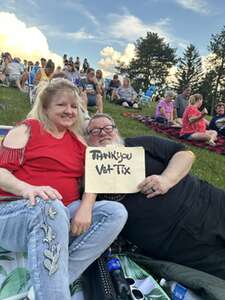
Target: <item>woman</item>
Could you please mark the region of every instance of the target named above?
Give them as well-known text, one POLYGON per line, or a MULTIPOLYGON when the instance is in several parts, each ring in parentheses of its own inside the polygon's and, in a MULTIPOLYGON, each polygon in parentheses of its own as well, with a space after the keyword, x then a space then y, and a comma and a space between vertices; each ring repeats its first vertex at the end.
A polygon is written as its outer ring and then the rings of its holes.
POLYGON ((123 85, 118 88, 118 89, 113 91, 112 98, 113 99, 117 99, 116 102, 124 107, 129 107, 138 108, 137 98, 137 94, 133 88, 130 84, 130 80, 128 78, 124 78, 123 81, 123 85))
POLYGON ((216 145, 217 133, 216 131, 212 130, 206 130, 206 121, 204 118, 208 113, 206 109, 204 109, 201 111, 199 110, 202 105, 203 101, 202 95, 198 94, 195 94, 189 97, 189 104, 187 108, 185 109, 182 121, 184 123, 180 132, 180 136, 185 139, 192 140, 202 141, 206 141, 209 145, 214 146, 216 145))
POLYGON ((104 83, 103 74, 101 70, 99 69, 97 70, 96 71, 96 78, 100 91, 101 96, 104 97, 104 89, 105 91, 104 83))
POLYGON ((38 72, 36 73, 35 80, 35 84, 37 84, 42 81, 49 81, 51 77, 52 73, 53 74, 55 67, 55 66, 54 62, 50 59, 49 59, 46 64, 44 68, 40 68, 38 72))
POLYGON ((169 91, 169 90, 165 92, 165 98, 160 100, 158 104, 157 104, 155 117, 157 122, 159 123, 166 124, 170 124, 174 126, 180 126, 174 119, 174 107, 173 100, 175 96, 175 94, 173 91, 169 91))
POLYGON ((2 143, 0 150, 0 234, 1 247, 11 251, 26 251, 28 255, 28 263, 31 275, 31 282, 35 291, 35 299, 51 300, 71 299, 69 288, 69 283, 75 280, 111 243, 122 229, 127 217, 126 211, 121 204, 105 201, 100 205, 95 203, 96 195, 84 193, 80 202, 79 183, 84 173, 84 164, 85 146, 77 133, 79 126, 79 97, 72 84, 66 79, 55 79, 45 84, 38 94, 34 106, 26 120, 10 131, 2 143))

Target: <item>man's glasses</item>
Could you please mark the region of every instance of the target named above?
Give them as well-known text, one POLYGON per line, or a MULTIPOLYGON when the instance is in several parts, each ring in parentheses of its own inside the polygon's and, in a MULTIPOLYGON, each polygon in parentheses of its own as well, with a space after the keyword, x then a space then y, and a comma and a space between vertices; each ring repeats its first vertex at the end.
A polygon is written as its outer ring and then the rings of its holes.
POLYGON ((117 127, 114 125, 107 125, 101 128, 94 128, 90 130, 88 130, 88 134, 92 135, 93 136, 99 136, 102 132, 103 130, 106 133, 110 133, 117 127))

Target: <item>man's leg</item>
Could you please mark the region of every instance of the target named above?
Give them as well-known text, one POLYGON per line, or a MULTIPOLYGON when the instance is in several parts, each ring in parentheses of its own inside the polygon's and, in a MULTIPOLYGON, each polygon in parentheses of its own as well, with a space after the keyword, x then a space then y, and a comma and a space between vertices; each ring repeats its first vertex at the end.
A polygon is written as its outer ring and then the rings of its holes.
POLYGON ((69 219, 66 209, 61 202, 57 200, 47 202, 39 199, 35 206, 31 206, 27 200, 21 200, 5 203, 0 203, 0 243, 2 248, 15 252, 19 252, 23 251, 28 253, 28 269, 30 270, 31 282, 34 288, 36 300, 59 300, 63 299, 67 300, 71 299, 69 290, 68 267, 68 243, 69 219))
MULTIPOLYGON (((69 256, 69 267, 70 281, 72 282, 79 277, 86 268, 107 249, 110 245, 115 239, 118 235, 122 229, 127 219, 127 212, 125 208, 121 203, 109 201, 97 201, 94 206, 93 211, 92 219, 92 223, 88 231, 77 237, 70 237, 69 256)), ((80 204, 80 201, 76 201, 68 207, 69 210, 72 218, 80 204)))

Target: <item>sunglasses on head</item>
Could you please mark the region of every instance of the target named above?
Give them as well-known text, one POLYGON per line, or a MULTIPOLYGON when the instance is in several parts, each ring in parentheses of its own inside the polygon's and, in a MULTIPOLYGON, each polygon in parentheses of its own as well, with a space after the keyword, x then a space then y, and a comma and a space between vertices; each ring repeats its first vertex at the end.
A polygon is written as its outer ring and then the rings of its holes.
POLYGON ((144 300, 145 298, 143 294, 140 290, 136 288, 135 284, 135 280, 132 278, 125 278, 127 282, 127 283, 130 287, 132 299, 135 300, 144 300))

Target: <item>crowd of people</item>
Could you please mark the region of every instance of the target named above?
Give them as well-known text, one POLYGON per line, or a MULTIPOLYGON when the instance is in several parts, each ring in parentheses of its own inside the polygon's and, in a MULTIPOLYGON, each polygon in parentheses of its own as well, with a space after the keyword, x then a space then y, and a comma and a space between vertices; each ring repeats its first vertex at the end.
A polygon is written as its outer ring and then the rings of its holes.
MULTIPOLYGON (((224 244, 225 240, 225 191, 217 188, 189 174, 195 158, 194 154, 186 149, 184 145, 158 137, 140 137, 123 139, 112 117, 104 113, 103 101, 105 94, 109 94, 111 101, 126 107, 138 108, 138 96, 127 77, 121 82, 115 74, 106 91, 101 70, 93 70, 85 58, 82 67, 78 56, 75 61, 64 54, 64 68, 56 68, 52 60, 41 59, 40 64, 36 62, 30 70, 6 52, 3 56, 1 80, 15 83, 16 87, 23 91, 26 82, 33 73, 33 82, 37 87, 34 104, 30 112, 24 120, 7 134, 0 146, 0 246, 7 250, 17 252, 24 251, 28 253, 28 264, 31 275, 31 280, 37 300, 52 299, 56 300, 71 299, 69 288, 69 284, 79 277, 86 268, 110 246, 121 231, 122 236, 139 247, 141 253, 153 258, 171 261, 201 270, 225 280, 224 244), (111 144, 129 147, 143 146, 145 153, 145 168, 146 178, 138 184, 138 193, 117 195, 105 194, 81 193, 85 168, 85 151, 87 146, 103 147, 111 144), (89 106, 97 106, 97 113, 85 123, 84 115, 89 106)), ((209 123, 205 118, 207 113, 205 109, 200 111, 203 101, 202 96, 198 94, 191 95, 191 87, 186 87, 181 95, 175 96, 174 92, 166 90, 165 97, 157 103, 156 114, 156 122, 181 127, 181 137, 188 139, 200 139, 214 145, 218 134, 225 134, 225 104, 221 102, 216 104, 216 114, 209 123)))

